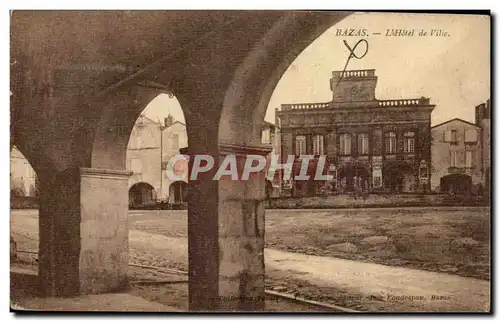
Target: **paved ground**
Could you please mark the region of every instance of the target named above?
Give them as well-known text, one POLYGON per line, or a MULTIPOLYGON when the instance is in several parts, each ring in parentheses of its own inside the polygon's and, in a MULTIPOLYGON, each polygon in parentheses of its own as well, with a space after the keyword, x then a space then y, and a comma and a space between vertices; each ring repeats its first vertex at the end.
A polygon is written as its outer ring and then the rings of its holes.
POLYGON ((119 294, 105 294, 81 296, 74 298, 37 298, 26 300, 21 303, 11 305, 12 310, 27 311, 33 310, 40 311, 57 311, 80 312, 94 311, 99 312, 182 312, 174 307, 160 304, 156 302, 146 300, 144 298, 124 293, 119 294))
MULTIPOLYGON (((336 258, 329 256, 317 256, 266 248, 265 256, 269 287, 277 287, 288 292, 294 292, 311 297, 329 295, 325 298, 337 304, 362 310, 379 311, 450 311, 489 310, 489 281, 453 275, 419 270, 403 267, 394 267, 372 263, 336 258)), ((182 211, 154 211, 150 212, 131 212, 131 228, 130 235, 131 261, 145 265, 173 267, 187 270, 186 212, 182 211)), ((328 216, 334 221, 336 216, 347 218, 355 216, 370 216, 370 210, 343 211, 342 213, 327 211, 288 211, 271 210, 266 213, 266 239, 271 234, 276 234, 283 239, 301 239, 285 231, 288 226, 292 232, 300 232, 312 222, 325 223, 328 216), (279 234, 276 229, 282 229, 279 234)), ((37 238, 37 216, 35 211, 12 212, 11 220, 15 238, 19 241, 19 250, 28 247, 36 248, 37 238)), ((461 220, 469 214, 479 213, 475 209, 448 210, 454 214, 434 212, 434 216, 448 216, 440 219, 441 222, 448 220, 450 215, 461 220)), ((381 210, 374 210, 373 217, 381 219, 381 210)), ((425 215, 419 216, 417 211, 416 217, 425 222, 425 215)), ((409 214, 402 214, 403 218, 409 214)))
POLYGON ((266 268, 279 271, 293 270, 302 279, 318 286, 328 286, 340 289, 349 290, 353 293, 368 296, 373 296, 382 300, 408 305, 407 309, 437 311, 441 310, 464 311, 489 311, 489 281, 480 280, 453 275, 399 267, 395 267, 349 260, 284 252, 267 248, 265 252, 266 268))

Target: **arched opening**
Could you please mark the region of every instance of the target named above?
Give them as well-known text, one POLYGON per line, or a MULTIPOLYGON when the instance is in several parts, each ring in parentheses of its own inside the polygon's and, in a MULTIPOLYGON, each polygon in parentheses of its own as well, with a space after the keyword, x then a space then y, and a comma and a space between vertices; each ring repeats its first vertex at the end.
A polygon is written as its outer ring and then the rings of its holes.
POLYGON ((39 190, 39 181, 35 171, 28 160, 16 146, 13 146, 11 150, 10 167, 10 176, 11 196, 19 197, 34 198, 34 199, 38 198, 39 190))
MULTIPOLYGON (((196 112, 188 113, 190 124, 197 132, 193 141, 194 152, 208 146, 219 158, 219 148, 239 149, 240 155, 266 151, 255 145, 260 139, 259 131, 271 93, 291 61, 327 27, 345 17, 348 13, 311 12, 261 13, 245 17, 241 13, 228 19, 240 23, 234 27, 225 25, 225 33, 217 32, 205 42, 199 29, 184 30, 183 19, 160 19, 160 21, 174 21, 177 29, 169 29, 164 25, 153 25, 149 19, 134 18, 135 13, 125 12, 121 19, 109 19, 118 24, 124 21, 122 28, 114 29, 112 24, 107 24, 109 30, 130 32, 96 34, 91 32, 91 38, 75 37, 72 28, 66 34, 81 42, 69 42, 61 35, 59 44, 74 46, 74 62, 79 62, 82 55, 90 62, 96 57, 103 60, 101 65, 122 62, 135 70, 124 76, 115 88, 150 78, 158 80, 171 62, 177 73, 174 84, 190 94, 193 104, 185 105, 196 112), (154 52, 149 50, 148 44, 155 43, 153 36, 155 30, 168 30, 172 32, 160 33, 164 37, 154 52), (169 50, 178 55, 162 58, 159 63, 149 64, 154 58, 163 56, 169 50), (150 41, 133 41, 140 38, 141 35, 152 35, 150 41), (105 44, 110 46, 88 46, 89 40, 105 44), (154 67, 156 75, 148 75, 151 69, 140 69, 145 65, 154 67), (130 24, 127 15, 144 24, 130 24), (170 39, 169 35, 177 35, 179 30, 181 35, 191 36, 170 39), (86 46, 97 51, 79 51, 86 46), (114 34, 119 34, 118 41, 112 42, 114 34), (122 44, 141 44, 133 48, 122 44), (266 19, 259 17, 270 14, 266 19), (140 31, 132 34, 132 29, 140 31), (130 33, 129 38, 121 38, 130 33), (137 28, 125 28, 132 25, 137 28)), ((135 85, 122 91, 125 99, 112 101, 106 107, 95 139, 91 161, 67 158, 73 167, 89 166, 94 170, 84 176, 85 190, 72 193, 73 200, 84 198, 93 207, 68 206, 63 198, 53 199, 64 205, 45 208, 45 237, 41 245, 53 245, 46 255, 47 273, 45 279, 56 294, 88 275, 91 283, 109 285, 107 279, 113 279, 124 270, 116 269, 116 257, 125 262, 128 256, 121 256, 128 248, 127 232, 126 211, 127 182, 124 178, 127 167, 126 148, 130 132, 147 98, 129 95, 142 92, 142 87, 135 85), (90 243, 82 242, 81 237, 91 235, 95 225, 107 224, 110 229, 99 229, 100 235, 90 243), (101 260, 110 270, 95 270, 101 260), (70 215, 67 220, 51 220, 58 215, 70 215), (76 268, 74 276, 64 276, 68 269, 76 268), (117 216, 102 216, 101 213, 111 213, 117 216), (72 230, 64 229, 71 224, 72 230), (97 186, 106 189, 92 189, 97 186), (69 264, 63 263, 67 257, 69 264)), ((257 183, 245 184, 201 182, 190 206, 189 221, 190 300, 203 310, 217 308, 223 298, 238 300, 236 295, 243 295, 247 299, 256 299, 249 289, 262 290, 258 297, 263 298, 264 271, 263 260, 263 227, 264 219, 262 203, 265 179, 260 177, 257 183)), ((51 103, 58 104, 62 111, 60 119, 51 118, 53 110, 40 103, 48 121, 70 119, 78 121, 93 121, 101 105, 90 94, 95 107, 88 118, 72 111, 86 111, 86 106, 76 103, 67 114, 63 105, 71 102, 55 99, 51 103)), ((65 151, 72 151, 78 140, 65 140, 67 132, 61 130, 54 160, 65 151)), ((43 193, 45 198, 52 191, 65 196, 64 191, 76 182, 59 175, 53 185, 63 187, 43 193)), ((143 174, 150 164, 160 164, 163 171, 163 156, 160 152, 160 157, 151 162, 131 162, 130 167, 143 174)), ((216 25, 226 21, 223 13, 203 13, 216 25)), ((332 51, 324 47, 320 55, 336 58, 338 51, 332 51)), ((189 18, 188 26, 200 26, 198 17, 189 18)), ((362 139, 357 142, 361 152, 367 147, 362 139)), ((44 53, 45 47, 33 42, 32 48, 41 48, 40 53, 44 53)), ((164 198, 163 183, 158 190, 153 183, 153 187, 164 198)), ((69 50, 61 50, 60 56, 71 56, 69 50)), ((89 93, 83 83, 79 90, 85 94, 89 93)), ((411 143, 406 143, 410 154, 413 149, 411 143)), ((72 92, 63 87, 69 99, 72 92)), ((315 90, 321 86, 302 86, 315 90)), ((403 55, 386 56, 391 60, 403 55)), ((68 177, 80 178, 75 174, 69 173, 68 177)), ((77 132, 68 137, 80 137, 77 132)), ((340 59, 338 64, 344 65, 345 60, 340 59)), ((396 146, 391 142, 389 151, 396 146)), ((87 77, 93 82, 97 78, 87 77)), ((49 129, 44 133, 56 132, 49 129)), ((97 90, 100 84, 93 84, 97 90)), ((391 77, 400 81, 401 77, 391 77)))
POLYGON ((397 193, 408 193, 415 192, 418 188, 418 184, 417 177, 415 174, 415 169, 408 165, 404 165, 395 163, 388 163, 383 167, 384 189, 386 192, 397 193))
POLYGON ((39 245, 38 239, 38 221, 39 191, 39 179, 37 174, 30 162, 20 150, 15 145, 11 147, 10 162, 10 206, 11 210, 10 217, 10 236, 11 262, 19 262, 25 265, 29 265, 33 267, 33 271, 36 271, 36 258, 32 253, 26 253, 37 249, 39 245))
POLYGON ((339 168, 338 173, 339 184, 338 185, 341 192, 364 192, 369 191, 370 187, 370 175, 368 169, 362 166, 358 165, 346 165, 339 168))
POLYGON ((440 178, 440 189, 442 192, 449 193, 455 195, 470 195, 472 188, 472 177, 468 175, 462 174, 450 174, 446 176, 440 178))
POLYGON ((133 185, 129 190, 129 208, 135 208, 153 205, 156 201, 156 192, 153 186, 147 183, 140 182, 133 185))
POLYGON ((187 182, 183 181, 175 181, 170 185, 169 190, 169 202, 173 207, 174 208, 185 208, 185 207, 187 203, 188 199, 189 186, 187 182))
POLYGON ((178 101, 173 95, 159 94, 145 107, 137 118, 131 131, 127 146, 126 157, 126 169, 131 172, 131 176, 129 180, 129 186, 139 182, 146 182, 150 183, 156 193, 153 203, 166 203, 169 199, 169 187, 171 183, 170 177, 168 174, 171 158, 179 154, 181 149, 187 146, 187 131, 183 111, 178 101))

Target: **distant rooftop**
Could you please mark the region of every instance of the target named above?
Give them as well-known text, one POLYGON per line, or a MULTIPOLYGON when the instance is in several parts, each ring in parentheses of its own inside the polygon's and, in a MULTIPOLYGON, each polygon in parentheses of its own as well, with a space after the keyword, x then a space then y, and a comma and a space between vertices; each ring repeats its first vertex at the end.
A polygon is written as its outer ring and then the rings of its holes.
POLYGON ((460 118, 453 118, 433 126, 430 128, 434 128, 433 129, 441 126, 451 122, 454 121, 458 121, 467 124, 477 127, 479 127, 478 125, 462 119, 460 118))

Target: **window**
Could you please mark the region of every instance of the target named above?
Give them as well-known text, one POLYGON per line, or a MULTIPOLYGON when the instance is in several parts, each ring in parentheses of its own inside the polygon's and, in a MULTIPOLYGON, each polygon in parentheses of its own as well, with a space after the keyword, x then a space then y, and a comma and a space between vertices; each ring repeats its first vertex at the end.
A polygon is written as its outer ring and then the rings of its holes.
POLYGON ((368 134, 366 133, 362 133, 358 135, 358 154, 362 155, 366 155, 369 154, 369 141, 368 134))
POLYGON ((387 134, 386 132, 385 148, 385 152, 388 154, 392 154, 396 153, 396 142, 397 144, 396 137, 396 133, 394 132, 388 132, 387 134))
POLYGON ((455 150, 451 151, 450 152, 450 167, 457 167, 458 162, 457 157, 457 151, 453 151, 455 150))
POLYGON ((350 155, 351 153, 351 139, 350 134, 346 133, 340 135, 340 154, 343 155, 350 155))
POLYGON ((268 129, 264 129, 262 133, 262 143, 265 144, 270 144, 271 142, 271 131, 268 129))
POLYGON ((452 143, 456 143, 457 141, 457 131, 455 130, 451 130, 451 141, 452 143))
POLYGON ((415 133, 413 132, 405 132, 404 135, 404 152, 407 153, 414 153, 415 151, 415 133))
POLYGON ((466 151, 465 156, 465 167, 468 168, 472 168, 473 160, 473 152, 471 151, 466 151))
POLYGON ((172 134, 172 145, 173 149, 179 149, 179 134, 172 134))
POLYGON ((444 141, 450 143, 456 143, 457 141, 457 131, 455 130, 448 130, 444 132, 444 141))
POLYGON ((315 135, 313 139, 313 154, 316 155, 323 155, 324 153, 324 137, 321 135, 315 135))
POLYGON ((465 133, 465 143, 476 143, 477 141, 477 131, 475 130, 466 130, 465 133))
POLYGON ((296 155, 300 156, 306 154, 306 137, 304 136, 297 136, 296 139, 296 155))

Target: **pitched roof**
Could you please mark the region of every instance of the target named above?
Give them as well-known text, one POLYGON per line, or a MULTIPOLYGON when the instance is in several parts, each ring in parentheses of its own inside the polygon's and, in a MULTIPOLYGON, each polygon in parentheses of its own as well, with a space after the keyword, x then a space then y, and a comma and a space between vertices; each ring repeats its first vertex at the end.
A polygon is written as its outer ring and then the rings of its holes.
POLYGON ((479 126, 475 124, 464 120, 459 118, 454 118, 446 121, 433 126, 430 128, 435 128, 443 125, 453 121, 458 121, 474 126, 479 128, 479 126))
POLYGON ((179 124, 184 125, 182 126, 186 126, 187 125, 179 121, 177 121, 173 122, 170 126, 165 127, 165 129, 170 127, 178 123, 179 124))
POLYGON ((157 121, 155 121, 150 118, 144 114, 141 114, 138 118, 137 120, 141 119, 145 119, 143 120, 150 122, 148 123, 161 124, 157 121))

